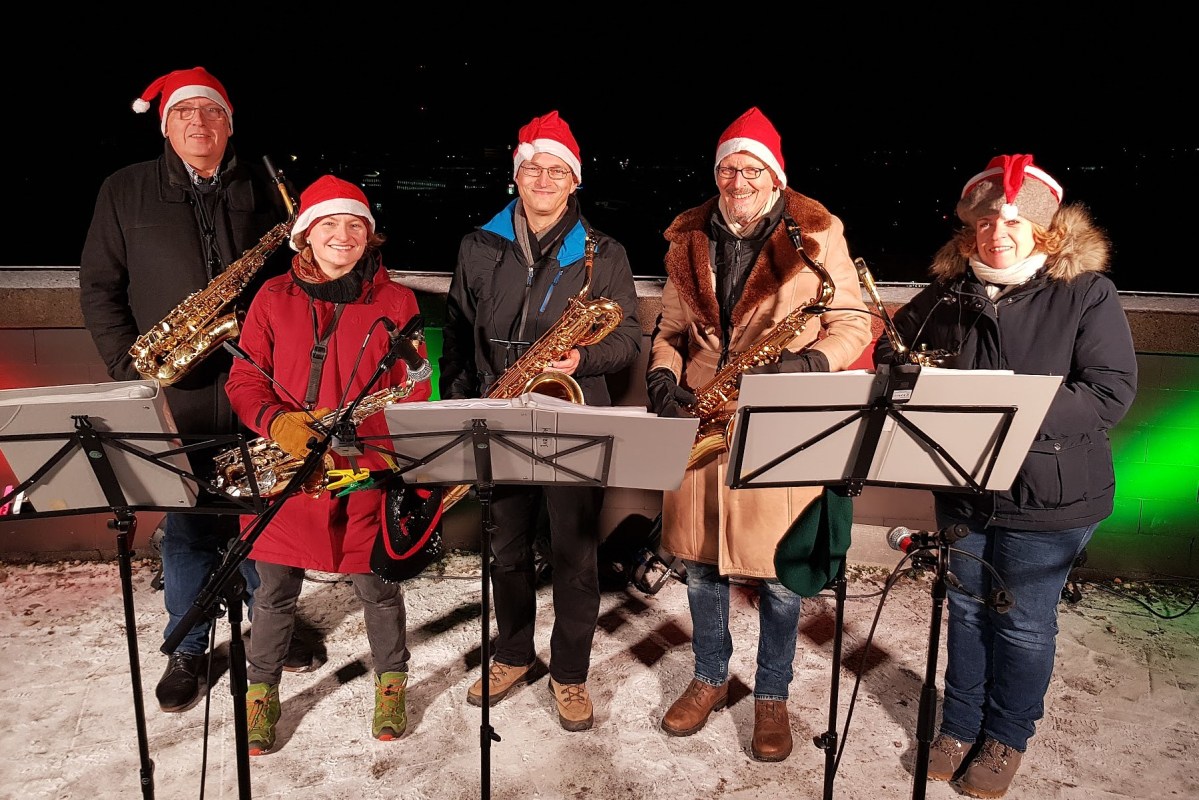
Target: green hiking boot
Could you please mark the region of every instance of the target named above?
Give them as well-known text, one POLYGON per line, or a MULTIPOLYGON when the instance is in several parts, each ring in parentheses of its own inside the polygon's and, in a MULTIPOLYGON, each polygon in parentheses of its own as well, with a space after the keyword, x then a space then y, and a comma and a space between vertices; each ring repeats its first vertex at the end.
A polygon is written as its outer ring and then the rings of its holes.
POLYGON ((406 672, 387 672, 375 678, 375 704, 372 731, 375 738, 384 741, 390 741, 398 738, 405 732, 407 724, 406 705, 406 686, 408 676, 406 672))
POLYGON ((269 753, 274 744, 276 737, 276 726, 281 714, 278 686, 265 683, 252 683, 248 688, 246 697, 247 709, 248 751, 250 756, 257 756, 269 753))

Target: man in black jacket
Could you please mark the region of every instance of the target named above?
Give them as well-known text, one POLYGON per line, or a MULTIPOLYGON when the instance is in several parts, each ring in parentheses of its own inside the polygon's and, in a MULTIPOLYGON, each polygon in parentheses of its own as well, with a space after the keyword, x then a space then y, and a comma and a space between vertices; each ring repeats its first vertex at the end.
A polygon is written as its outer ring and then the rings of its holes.
MULTIPOLYGON (((575 193, 582 177, 578 146, 568 126, 554 110, 521 128, 512 171, 519 196, 482 227, 463 238, 447 301, 440 388, 443 399, 516 396, 509 391, 491 392, 498 382, 507 387, 514 373, 523 375, 531 361, 523 356, 533 347, 531 373, 553 370, 576 384, 588 405, 612 405, 605 377, 635 363, 641 346, 635 285, 624 246, 592 228, 581 215, 575 193), (576 297, 586 304, 604 297, 619 304, 621 317, 610 332, 594 343, 554 342, 552 361, 534 358, 576 297)), ((487 703, 494 706, 518 684, 528 681, 535 660, 534 631, 536 577, 533 546, 541 504, 547 505, 551 538, 554 623, 550 644, 550 688, 557 701, 560 725, 574 732, 592 727, 593 709, 586 685, 600 598, 598 571, 598 519, 604 491, 599 487, 548 486, 496 486, 490 503, 494 525, 492 581, 498 631, 494 659, 490 667, 487 703)), ((482 679, 468 689, 468 702, 479 706, 484 701, 482 679)))
MULTIPOLYGON (((221 82, 201 67, 171 72, 153 82, 133 106, 141 114, 157 96, 165 151, 156 159, 127 166, 110 175, 101 185, 80 262, 80 299, 84 322, 113 380, 141 379, 129 351, 137 338, 169 315, 188 295, 201 290, 273 227, 287 218, 285 204, 265 168, 240 162, 228 140, 233 133, 232 106, 221 82)), ((167 513, 162 548, 165 605, 170 617, 163 637, 169 639, 219 563, 224 546, 237 534, 236 517, 194 513, 167 513)), ((183 379, 164 390, 179 433, 211 435, 236 433, 237 423, 224 392, 230 357, 221 350, 193 366, 183 379)), ((179 642, 155 691, 163 711, 184 711, 199 698, 211 622, 202 620, 179 642)), ((212 456, 197 455, 191 466, 199 476, 212 472, 212 456)), ((258 581, 252 562, 246 561, 242 570, 251 594, 258 581)), ((284 263, 283 259, 261 269, 255 283, 284 263)), ((248 305, 250 290, 238 301, 248 305)))

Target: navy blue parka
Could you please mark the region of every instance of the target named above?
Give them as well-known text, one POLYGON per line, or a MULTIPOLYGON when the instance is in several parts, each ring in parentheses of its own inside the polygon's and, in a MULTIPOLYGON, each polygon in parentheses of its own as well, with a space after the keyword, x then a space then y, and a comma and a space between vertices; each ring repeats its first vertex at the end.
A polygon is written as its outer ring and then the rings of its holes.
MULTIPOLYGON (((1138 369, 1129 325, 1114 283, 1102 273, 1108 266, 1109 243, 1082 206, 1063 206, 1054 221, 1068 232, 1061 252, 1048 258, 1041 273, 993 301, 951 240, 937 253, 931 271, 934 280, 893 316, 902 344, 912 349, 947 350, 951 355, 941 366, 963 369, 1011 370, 1016 373, 1063 376, 1063 380, 1011 488, 983 493, 934 492, 938 516, 964 519, 976 526, 996 525, 1019 530, 1062 530, 1102 522, 1113 510, 1115 479, 1108 431, 1120 421, 1135 399, 1138 369)), ((891 363, 893 347, 885 335, 879 339, 872 357, 875 364, 891 363)))

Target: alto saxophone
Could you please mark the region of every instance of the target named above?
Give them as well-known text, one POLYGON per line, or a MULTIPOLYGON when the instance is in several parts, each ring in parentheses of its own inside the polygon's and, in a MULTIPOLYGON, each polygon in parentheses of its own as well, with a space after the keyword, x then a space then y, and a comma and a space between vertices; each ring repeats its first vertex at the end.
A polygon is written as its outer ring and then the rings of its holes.
POLYGON ((296 217, 296 208, 282 177, 266 159, 273 180, 281 195, 288 213, 287 219, 270 229, 259 242, 212 280, 207 287, 188 296, 156 325, 135 340, 129 351, 134 367, 144 378, 154 379, 166 387, 176 383, 226 339, 238 337, 240 330, 240 317, 236 312, 218 316, 225 307, 239 296, 275 249, 287 240, 296 217))
POLYGON ((903 341, 880 296, 873 278, 864 259, 857 257, 854 261, 861 284, 875 307, 884 327, 884 331, 892 347, 894 360, 898 363, 908 363, 923 366, 938 366, 950 355, 944 350, 929 350, 923 346, 918 350, 911 350, 903 341))
MULTIPOLYGON (((240 447, 233 447, 215 456, 216 474, 214 481, 217 488, 233 497, 252 496, 256 484, 260 496, 268 499, 282 492, 306 459, 291 456, 269 437, 259 437, 247 443, 253 475, 252 485, 240 447)), ((378 391, 367 396, 356 406, 350 416, 350 421, 355 425, 381 410, 389 403, 397 402, 410 394, 415 383, 409 380, 402 384, 378 391)), ((328 472, 334 468, 333 456, 325 454, 321 470, 315 471, 301 486, 301 491, 314 498, 320 497, 328 485, 328 472)), ((348 406, 314 417, 315 421, 335 420, 347 410, 348 406)))
POLYGON ((730 359, 707 384, 695 391, 696 401, 684 409, 701 420, 686 467, 690 471, 723 452, 727 452, 732 442, 733 412, 727 409, 727 402, 738 398, 741 375, 753 367, 778 361, 788 344, 804 330, 809 320, 827 306, 835 292, 832 280, 822 263, 809 257, 802 247, 801 234, 797 224, 789 217, 784 217, 789 237, 802 258, 821 280, 821 291, 819 297, 811 298, 807 304, 794 309, 749 347, 730 359))
MULTIPOLYGON (((588 234, 585 246, 585 261, 586 277, 583 286, 575 297, 571 298, 562 316, 492 384, 484 396, 488 398, 512 398, 528 393, 545 394, 582 405, 584 398, 580 385, 570 375, 545 368, 552 362, 560 359, 574 347, 591 345, 600 341, 615 329, 623 319, 623 310, 619 304, 607 298, 588 299, 595 253, 595 241, 588 234)), ((443 509, 448 509, 469 492, 470 484, 452 486, 445 493, 443 509)))

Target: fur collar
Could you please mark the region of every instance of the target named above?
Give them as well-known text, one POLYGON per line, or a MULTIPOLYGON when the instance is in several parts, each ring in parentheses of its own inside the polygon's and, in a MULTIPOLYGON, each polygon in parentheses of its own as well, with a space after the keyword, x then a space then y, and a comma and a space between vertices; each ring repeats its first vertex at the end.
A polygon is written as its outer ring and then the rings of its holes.
MULTIPOLYGON (((1104 272, 1109 268, 1110 242, 1105 232, 1098 228, 1086 208, 1078 204, 1063 205, 1056 214, 1055 223, 1059 224, 1067 231, 1061 252, 1047 259, 1045 273, 1047 277, 1056 280, 1067 281, 1085 272, 1104 272)), ((955 241, 951 240, 941 247, 934 257, 929 273, 936 279, 948 282, 966 275, 969 266, 968 261, 958 254, 955 241)))
MULTIPOLYGON (((680 297, 705 326, 716 328, 720 325, 719 304, 715 294, 709 232, 713 214, 719 213, 717 206, 718 198, 713 198, 702 205, 685 211, 674 220, 664 233, 669 245, 665 261, 666 274, 678 290, 680 297)), ((780 222, 771 233, 760 253, 733 310, 732 321, 735 326, 756 307, 804 268, 805 263, 791 243, 784 223, 780 222)), ((824 256, 813 234, 829 230, 833 217, 821 203, 789 189, 784 189, 785 210, 801 228, 804 251, 814 260, 822 260, 824 256)))

